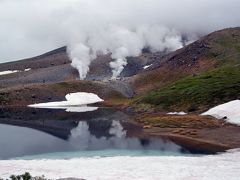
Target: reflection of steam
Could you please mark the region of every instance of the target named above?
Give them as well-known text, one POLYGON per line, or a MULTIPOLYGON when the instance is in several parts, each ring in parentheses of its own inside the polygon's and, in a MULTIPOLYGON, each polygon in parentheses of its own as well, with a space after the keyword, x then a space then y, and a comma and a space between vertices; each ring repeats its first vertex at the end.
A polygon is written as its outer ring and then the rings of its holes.
POLYGON ((126 132, 123 128, 119 121, 113 120, 112 123, 112 125, 109 131, 109 134, 114 135, 117 137, 122 138, 120 137, 124 137, 126 136, 126 132))
POLYGON ((88 124, 85 122, 79 122, 78 126, 75 129, 71 130, 71 138, 70 140, 74 142, 75 140, 79 140, 76 142, 78 143, 77 146, 80 146, 82 150, 83 149, 87 149, 88 148, 89 140, 90 142, 92 138, 90 133, 88 124))
POLYGON ((71 135, 69 139, 70 142, 75 149, 80 150, 86 150, 107 149, 138 149, 142 150, 155 149, 163 151, 173 151, 178 152, 182 149, 181 148, 175 144, 171 142, 167 142, 159 139, 160 140, 145 140, 144 142, 137 138, 129 138, 126 136, 126 132, 123 127, 119 121, 113 120, 110 128, 108 132, 109 132, 109 137, 104 137, 98 138, 94 135, 91 134, 89 128, 90 128, 86 121, 81 121, 76 128, 71 131, 71 135))

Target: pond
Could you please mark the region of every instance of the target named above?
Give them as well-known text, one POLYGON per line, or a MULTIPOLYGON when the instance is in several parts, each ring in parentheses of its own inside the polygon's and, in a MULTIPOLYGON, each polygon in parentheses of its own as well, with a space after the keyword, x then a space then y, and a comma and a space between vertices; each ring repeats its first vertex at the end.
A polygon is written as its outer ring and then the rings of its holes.
POLYGON ((120 156, 147 156, 180 155, 187 152, 185 149, 169 141, 160 139, 147 139, 142 136, 142 129, 137 124, 133 123, 128 115, 120 111, 109 108, 93 108, 89 107, 90 111, 84 112, 80 106, 80 110, 76 107, 72 112, 62 109, 58 110, 54 109, 14 108, 7 108, 1 109, 0 122, 0 159, 65 159, 79 157, 92 157, 99 156, 103 157, 120 156))

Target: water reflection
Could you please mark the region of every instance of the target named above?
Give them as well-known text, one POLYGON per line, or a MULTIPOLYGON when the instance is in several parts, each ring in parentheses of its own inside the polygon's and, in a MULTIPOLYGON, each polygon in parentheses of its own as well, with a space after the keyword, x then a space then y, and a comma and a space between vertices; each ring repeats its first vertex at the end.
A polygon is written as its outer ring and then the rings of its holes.
MULTIPOLYGON (((91 133, 95 133, 97 137, 105 133, 107 128, 109 128, 110 124, 112 120, 116 119, 120 121, 124 124, 128 121, 128 116, 122 112, 113 109, 107 108, 99 108, 92 112, 89 111, 80 113, 70 112, 66 112, 60 109, 57 110, 53 109, 43 109, 21 108, 5 108, 0 110, 0 123, 3 124, 15 125, 20 126, 27 127, 45 132, 55 136, 62 139, 68 139, 72 129, 78 126, 78 121, 87 121, 90 125, 90 129, 91 133)), ((133 129, 133 133, 138 129, 134 128, 137 126, 132 127, 133 125, 126 123, 125 128, 133 129)))
POLYGON ((145 139, 139 138, 141 133, 141 128, 134 124, 128 122, 128 116, 122 112, 111 109, 104 109, 100 108, 93 112, 75 113, 68 113, 63 110, 50 110, 52 111, 37 109, 20 109, 16 110, 9 109, 5 109, 1 115, 0 120, 0 159, 5 159, 24 156, 48 153, 67 152, 75 152, 79 151, 86 152, 95 151, 100 154, 104 151, 108 151, 109 149, 116 150, 153 150, 179 152, 182 151, 182 148, 171 142, 159 139, 145 139))
POLYGON ((108 132, 110 136, 111 137, 103 136, 99 138, 89 132, 89 125, 85 122, 79 122, 78 127, 74 129, 71 131, 71 135, 69 140, 77 149, 84 150, 109 149, 111 148, 116 149, 138 149, 143 150, 141 149, 148 150, 155 149, 164 151, 168 150, 169 151, 180 151, 181 149, 180 147, 173 143, 165 141, 159 140, 145 140, 137 138, 131 137, 127 137, 126 132, 122 126, 119 121, 115 120, 111 122, 111 127, 110 127, 108 132))

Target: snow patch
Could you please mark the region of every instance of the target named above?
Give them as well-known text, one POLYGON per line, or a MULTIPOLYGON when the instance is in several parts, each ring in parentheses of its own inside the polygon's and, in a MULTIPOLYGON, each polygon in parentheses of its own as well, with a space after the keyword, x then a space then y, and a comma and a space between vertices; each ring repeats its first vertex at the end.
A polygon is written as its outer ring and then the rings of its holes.
POLYGON ((205 112, 200 115, 209 115, 214 117, 218 119, 222 119, 224 118, 227 122, 235 124, 240 125, 240 100, 235 100, 224 104, 219 105, 211 109, 206 112, 205 112))
POLYGON ((4 71, 0 72, 0 75, 5 75, 14 73, 21 72, 18 70, 6 70, 8 71, 4 71))
POLYGON ((53 102, 43 103, 28 105, 28 107, 41 108, 46 108, 63 107, 76 106, 80 106, 89 104, 93 104, 98 102, 102 102, 103 101, 98 95, 91 93, 81 92, 77 92, 79 93, 70 93, 65 96, 66 100, 66 101, 53 102))
POLYGON ((180 112, 172 112, 166 113, 169 115, 186 115, 188 114, 182 111, 180 112))
POLYGON ((87 106, 85 105, 83 106, 59 106, 45 107, 41 107, 39 108, 50 109, 62 109, 66 111, 67 112, 89 112, 94 111, 98 109, 98 107, 87 106))
POLYGON ((240 150, 233 150, 224 154, 201 156, 156 156, 134 157, 127 156, 107 157, 97 157, 79 158, 67 160, 4 160, 0 161, 0 178, 8 178, 12 174, 21 174, 25 172, 29 172, 34 176, 38 176, 45 175, 48 179, 53 179, 71 177, 89 179, 102 179, 106 180, 115 179, 136 179, 141 180, 146 179, 153 180, 160 179, 177 180, 190 179, 195 180, 199 179, 204 180, 225 180, 223 179, 236 180, 240 178, 240 150))
POLYGON ((28 68, 23 71, 27 72, 25 71, 30 71, 31 69, 32 68, 28 68))
MULTIPOLYGON (((4 71, 0 72, 0 76, 3 75, 5 75, 19 72, 23 72, 23 71, 17 70, 6 70, 8 71, 4 71)), ((30 69, 32 68, 27 68, 26 70, 25 68, 24 72, 32 70, 30 69)))
POLYGON ((149 64, 151 65, 147 65, 143 67, 143 69, 147 69, 153 65, 154 64, 149 64))

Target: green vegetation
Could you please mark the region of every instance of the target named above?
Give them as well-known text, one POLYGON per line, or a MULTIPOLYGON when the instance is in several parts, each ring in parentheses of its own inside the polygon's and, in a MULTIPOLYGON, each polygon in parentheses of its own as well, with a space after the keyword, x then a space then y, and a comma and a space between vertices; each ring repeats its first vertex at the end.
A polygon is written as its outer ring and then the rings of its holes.
POLYGON ((78 86, 80 86, 78 84, 69 82, 62 82, 58 83, 54 84, 53 83, 52 88, 59 89, 72 89, 73 90, 79 88, 78 86))
POLYGON ((210 42, 211 46, 211 50, 210 51, 214 54, 215 54, 217 59, 221 61, 218 62, 223 63, 228 63, 231 61, 237 63, 237 60, 239 63, 240 55, 240 38, 239 30, 237 31, 232 31, 234 32, 230 33, 231 32, 222 34, 221 35, 216 37, 210 42))
POLYGON ((8 102, 9 98, 8 100, 8 93, 0 93, 0 105, 5 103, 8 102))
POLYGON ((11 175, 10 178, 12 180, 45 180, 47 179, 43 176, 39 177, 33 177, 29 174, 31 173, 25 172, 24 174, 20 175, 11 175))
POLYGON ((162 89, 155 91, 149 93, 140 99, 140 102, 156 106, 160 106, 166 109, 168 109, 180 107, 189 110, 195 110, 201 107, 207 105, 210 107, 219 103, 222 103, 226 101, 231 100, 240 96, 240 64, 233 65, 226 65, 222 67, 216 69, 202 74, 198 76, 194 76, 183 78, 168 86, 162 89))
POLYGON ((11 175, 10 178, 12 180, 31 180, 32 179, 32 175, 31 177, 30 173, 26 172, 24 174, 20 175, 11 175))
POLYGON ((215 47, 221 48, 223 51, 225 48, 225 51, 230 49, 234 50, 238 52, 240 52, 240 45, 239 32, 237 33, 232 33, 234 34, 228 33, 224 35, 220 36, 214 40, 213 41, 213 45, 214 43, 215 47))

